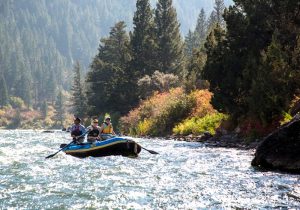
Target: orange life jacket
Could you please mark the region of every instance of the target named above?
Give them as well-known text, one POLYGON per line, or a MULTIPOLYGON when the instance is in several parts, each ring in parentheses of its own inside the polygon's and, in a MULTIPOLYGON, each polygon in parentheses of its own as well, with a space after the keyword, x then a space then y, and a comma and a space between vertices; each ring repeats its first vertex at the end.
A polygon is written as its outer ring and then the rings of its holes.
POLYGON ((112 134, 113 130, 112 124, 109 124, 109 125, 105 123, 103 123, 104 127, 104 128, 101 133, 104 134, 112 134))

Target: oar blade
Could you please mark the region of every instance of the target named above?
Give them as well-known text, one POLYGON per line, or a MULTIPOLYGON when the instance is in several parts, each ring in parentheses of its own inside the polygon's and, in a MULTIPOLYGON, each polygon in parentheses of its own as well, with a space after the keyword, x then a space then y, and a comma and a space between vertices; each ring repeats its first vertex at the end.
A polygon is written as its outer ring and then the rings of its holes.
POLYGON ((158 152, 144 148, 145 147, 140 147, 143 149, 147 151, 152 154, 160 154, 158 152))
POLYGON ((154 154, 160 154, 157 152, 152 150, 148 150, 149 153, 154 154))

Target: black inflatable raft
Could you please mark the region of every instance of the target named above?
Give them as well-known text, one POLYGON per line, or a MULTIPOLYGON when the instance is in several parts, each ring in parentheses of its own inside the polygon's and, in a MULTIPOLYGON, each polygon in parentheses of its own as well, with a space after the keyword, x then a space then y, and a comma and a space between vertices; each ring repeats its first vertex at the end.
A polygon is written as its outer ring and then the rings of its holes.
MULTIPOLYGON (((114 155, 120 155, 130 157, 137 157, 140 152, 142 148, 141 146, 132 140, 127 139, 119 137, 115 137, 110 139, 102 141, 99 141, 94 144, 89 143, 77 144, 72 144, 63 149, 63 150, 66 154, 81 158, 90 157, 88 156, 96 157, 100 157, 114 155)), ((61 148, 63 148, 67 144, 63 144, 62 143, 61 148)))

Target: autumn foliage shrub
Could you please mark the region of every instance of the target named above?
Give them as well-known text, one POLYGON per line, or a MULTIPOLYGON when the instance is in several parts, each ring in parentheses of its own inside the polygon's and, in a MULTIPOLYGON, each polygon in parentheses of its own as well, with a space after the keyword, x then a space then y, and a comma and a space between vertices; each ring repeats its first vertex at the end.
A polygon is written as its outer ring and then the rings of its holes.
POLYGON ((127 116, 121 118, 120 122, 121 126, 121 131, 128 134, 135 135, 149 135, 156 136, 161 135, 170 134, 174 125, 178 123, 190 115, 193 110, 195 106, 196 102, 194 98, 184 93, 183 88, 176 88, 169 91, 170 92, 160 93, 156 93, 151 97, 141 103, 139 107, 130 112, 127 116))
POLYGON ((155 136, 171 134, 173 132, 176 134, 182 134, 187 135, 192 133, 199 134, 202 132, 207 131, 214 133, 214 129, 219 125, 221 121, 225 116, 216 112, 210 103, 212 95, 208 90, 197 90, 187 95, 182 88, 176 88, 169 91, 170 92, 160 93, 156 93, 148 99, 143 101, 140 106, 133 110, 126 116, 121 118, 120 123, 122 132, 127 134, 144 136, 146 135, 155 136))
POLYGON ((180 124, 176 125, 173 129, 173 134, 178 135, 190 135, 188 134, 198 135, 202 134, 207 131, 211 133, 211 134, 215 134, 215 130, 219 127, 222 121, 228 118, 226 115, 219 113, 215 110, 211 104, 212 93, 207 90, 196 90, 189 95, 191 96, 196 102, 192 112, 189 118, 183 120, 180 124))
POLYGON ((173 129, 173 133, 177 135, 186 135, 191 134, 198 135, 202 134, 207 131, 211 133, 211 134, 215 134, 215 130, 219 127, 222 121, 227 119, 229 117, 221 113, 215 113, 213 114, 209 114, 204 117, 193 117, 189 119, 187 119, 178 125, 173 129))
MULTIPOLYGON (((17 128, 28 129, 36 129, 55 128, 56 122, 54 118, 55 110, 53 106, 48 106, 48 113, 45 118, 41 112, 41 111, 26 108, 18 97, 11 97, 16 103, 13 105, 6 106, 0 109, 0 128, 4 128, 13 129, 17 128), (23 108, 15 108, 12 106, 19 107, 23 108)), ((65 115, 64 125, 67 126, 73 122, 73 115, 67 112, 65 115)))
POLYGON ((210 103, 212 98, 212 93, 207 90, 196 90, 189 95, 194 98, 196 102, 196 106, 193 109, 192 116, 195 117, 201 117, 199 118, 206 116, 207 114, 211 114, 216 113, 216 111, 210 103))

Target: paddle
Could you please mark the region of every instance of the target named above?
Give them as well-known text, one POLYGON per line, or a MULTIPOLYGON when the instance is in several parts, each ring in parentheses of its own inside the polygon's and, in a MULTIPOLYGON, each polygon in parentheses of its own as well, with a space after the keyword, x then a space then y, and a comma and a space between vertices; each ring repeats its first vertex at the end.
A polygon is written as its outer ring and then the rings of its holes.
POLYGON ((141 148, 147 151, 152 154, 159 154, 159 153, 152 150, 147 149, 141 146, 141 148))
POLYGON ((66 148, 74 142, 76 141, 76 139, 80 138, 86 135, 89 131, 90 130, 87 131, 83 134, 73 139, 70 143, 63 147, 55 153, 50 155, 45 158, 46 159, 50 158, 54 156, 61 151, 66 148))
MULTIPOLYGON (((145 148, 141 146, 141 148, 147 151, 152 154, 160 154, 158 152, 151 150, 145 148)), ((107 136, 111 136, 111 138, 116 137, 116 136, 121 137, 120 134, 115 136, 111 134, 106 134, 107 136)))

